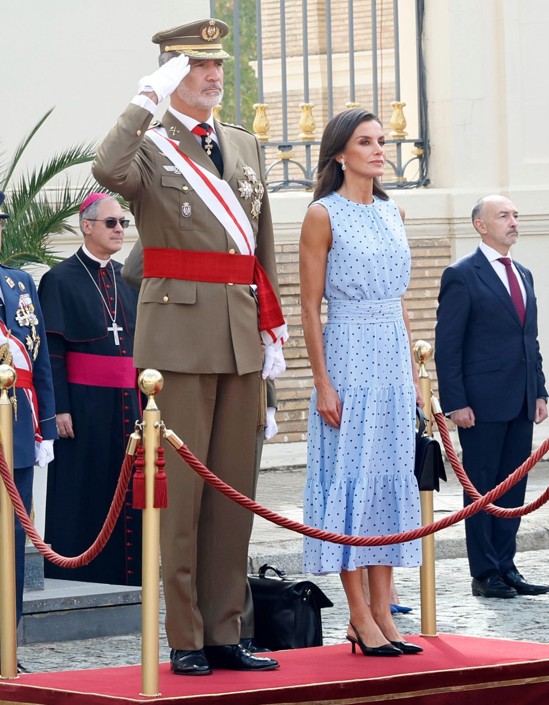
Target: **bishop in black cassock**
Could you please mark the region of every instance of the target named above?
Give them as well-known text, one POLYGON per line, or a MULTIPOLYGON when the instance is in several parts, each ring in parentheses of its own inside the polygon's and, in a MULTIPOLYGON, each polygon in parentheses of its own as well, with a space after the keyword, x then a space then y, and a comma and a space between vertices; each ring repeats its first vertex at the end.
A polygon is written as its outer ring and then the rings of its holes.
MULTIPOLYGON (((55 460, 49 465, 46 506, 45 539, 56 552, 69 556, 80 554, 92 544, 103 525, 114 495, 129 435, 141 413, 132 356, 137 299, 137 291, 125 284, 120 275, 121 265, 105 255, 121 247, 124 228, 127 224, 117 200, 108 197, 95 199, 81 211, 81 228, 85 234, 84 247, 46 273, 40 282, 39 293, 45 322, 53 376, 58 423, 70 413, 74 438, 64 432, 64 426, 60 424, 60 437, 55 446, 55 460), (99 246, 92 239, 98 231, 99 246)), ((128 492, 113 534, 100 555, 87 565, 76 569, 61 569, 47 562, 45 572, 46 577, 130 585, 141 585, 141 512, 132 509, 131 480, 128 492)))

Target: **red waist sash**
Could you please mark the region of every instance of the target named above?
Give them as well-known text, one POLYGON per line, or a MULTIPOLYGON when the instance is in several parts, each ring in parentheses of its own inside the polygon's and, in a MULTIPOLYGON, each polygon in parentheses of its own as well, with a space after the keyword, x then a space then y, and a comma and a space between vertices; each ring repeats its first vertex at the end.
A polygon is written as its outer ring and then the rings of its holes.
POLYGON ((132 357, 105 356, 73 352, 68 352, 66 356, 67 379, 69 383, 103 387, 126 388, 136 388, 137 371, 134 366, 132 357))
POLYGON ((277 297, 265 271, 254 255, 233 254, 221 252, 193 251, 162 248, 144 248, 144 278, 165 278, 216 283, 256 285, 259 303, 259 330, 268 330, 284 324, 284 318, 277 297))
POLYGON ((17 375, 16 388, 26 389, 34 391, 33 379, 33 375, 32 371, 16 367, 15 370, 17 375))
POLYGON ((27 369, 15 367, 15 369, 17 376, 15 388, 24 390, 30 405, 31 405, 35 432, 35 439, 38 443, 42 441, 42 437, 40 433, 38 402, 36 393, 33 382, 33 372, 27 369))

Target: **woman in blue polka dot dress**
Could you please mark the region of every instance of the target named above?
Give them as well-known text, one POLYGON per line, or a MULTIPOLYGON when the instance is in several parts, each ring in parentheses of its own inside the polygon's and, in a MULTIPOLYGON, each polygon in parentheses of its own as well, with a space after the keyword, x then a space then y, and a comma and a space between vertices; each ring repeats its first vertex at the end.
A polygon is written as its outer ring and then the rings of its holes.
MULTIPOLYGON (((401 212, 378 184, 384 169, 385 153, 383 128, 375 116, 361 109, 349 109, 334 117, 326 127, 321 141, 315 199, 304 218, 300 244, 300 271, 303 328, 314 380, 309 416, 307 479, 304 498, 305 522, 312 526, 349 535, 387 535, 420 527, 419 491, 414 474, 415 405, 424 405, 419 395, 417 375, 411 356, 409 323, 403 299, 410 278, 411 260, 401 212), (328 318, 323 330, 321 320, 322 298, 328 301, 328 318)), ((352 547, 305 538, 304 569, 316 575, 339 571, 351 613, 346 637, 366 655, 388 656, 421 652, 421 647, 404 641, 391 616, 390 595, 393 567, 421 565, 421 541, 374 547, 352 547), (366 569, 371 601, 366 601, 363 586, 366 569)))

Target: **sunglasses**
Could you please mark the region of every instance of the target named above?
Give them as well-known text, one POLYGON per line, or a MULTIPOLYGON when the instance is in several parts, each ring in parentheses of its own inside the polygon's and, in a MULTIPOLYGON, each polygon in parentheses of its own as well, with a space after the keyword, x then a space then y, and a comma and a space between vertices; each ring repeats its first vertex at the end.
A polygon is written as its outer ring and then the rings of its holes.
POLYGON ((116 227, 117 223, 121 225, 123 229, 126 229, 129 225, 130 220, 122 218, 117 219, 114 217, 109 217, 102 219, 91 219, 87 218, 86 220, 97 222, 103 222, 107 228, 112 229, 116 227))

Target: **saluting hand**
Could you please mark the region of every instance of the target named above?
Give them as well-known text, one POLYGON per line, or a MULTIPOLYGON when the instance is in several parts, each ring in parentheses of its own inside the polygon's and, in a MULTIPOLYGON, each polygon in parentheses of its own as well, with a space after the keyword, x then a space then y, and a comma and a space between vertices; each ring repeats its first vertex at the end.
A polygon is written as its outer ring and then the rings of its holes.
POLYGON ((187 56, 182 54, 170 60, 164 64, 152 74, 141 78, 138 84, 138 93, 155 94, 157 103, 161 102, 173 93, 183 79, 190 72, 189 60, 187 56))

